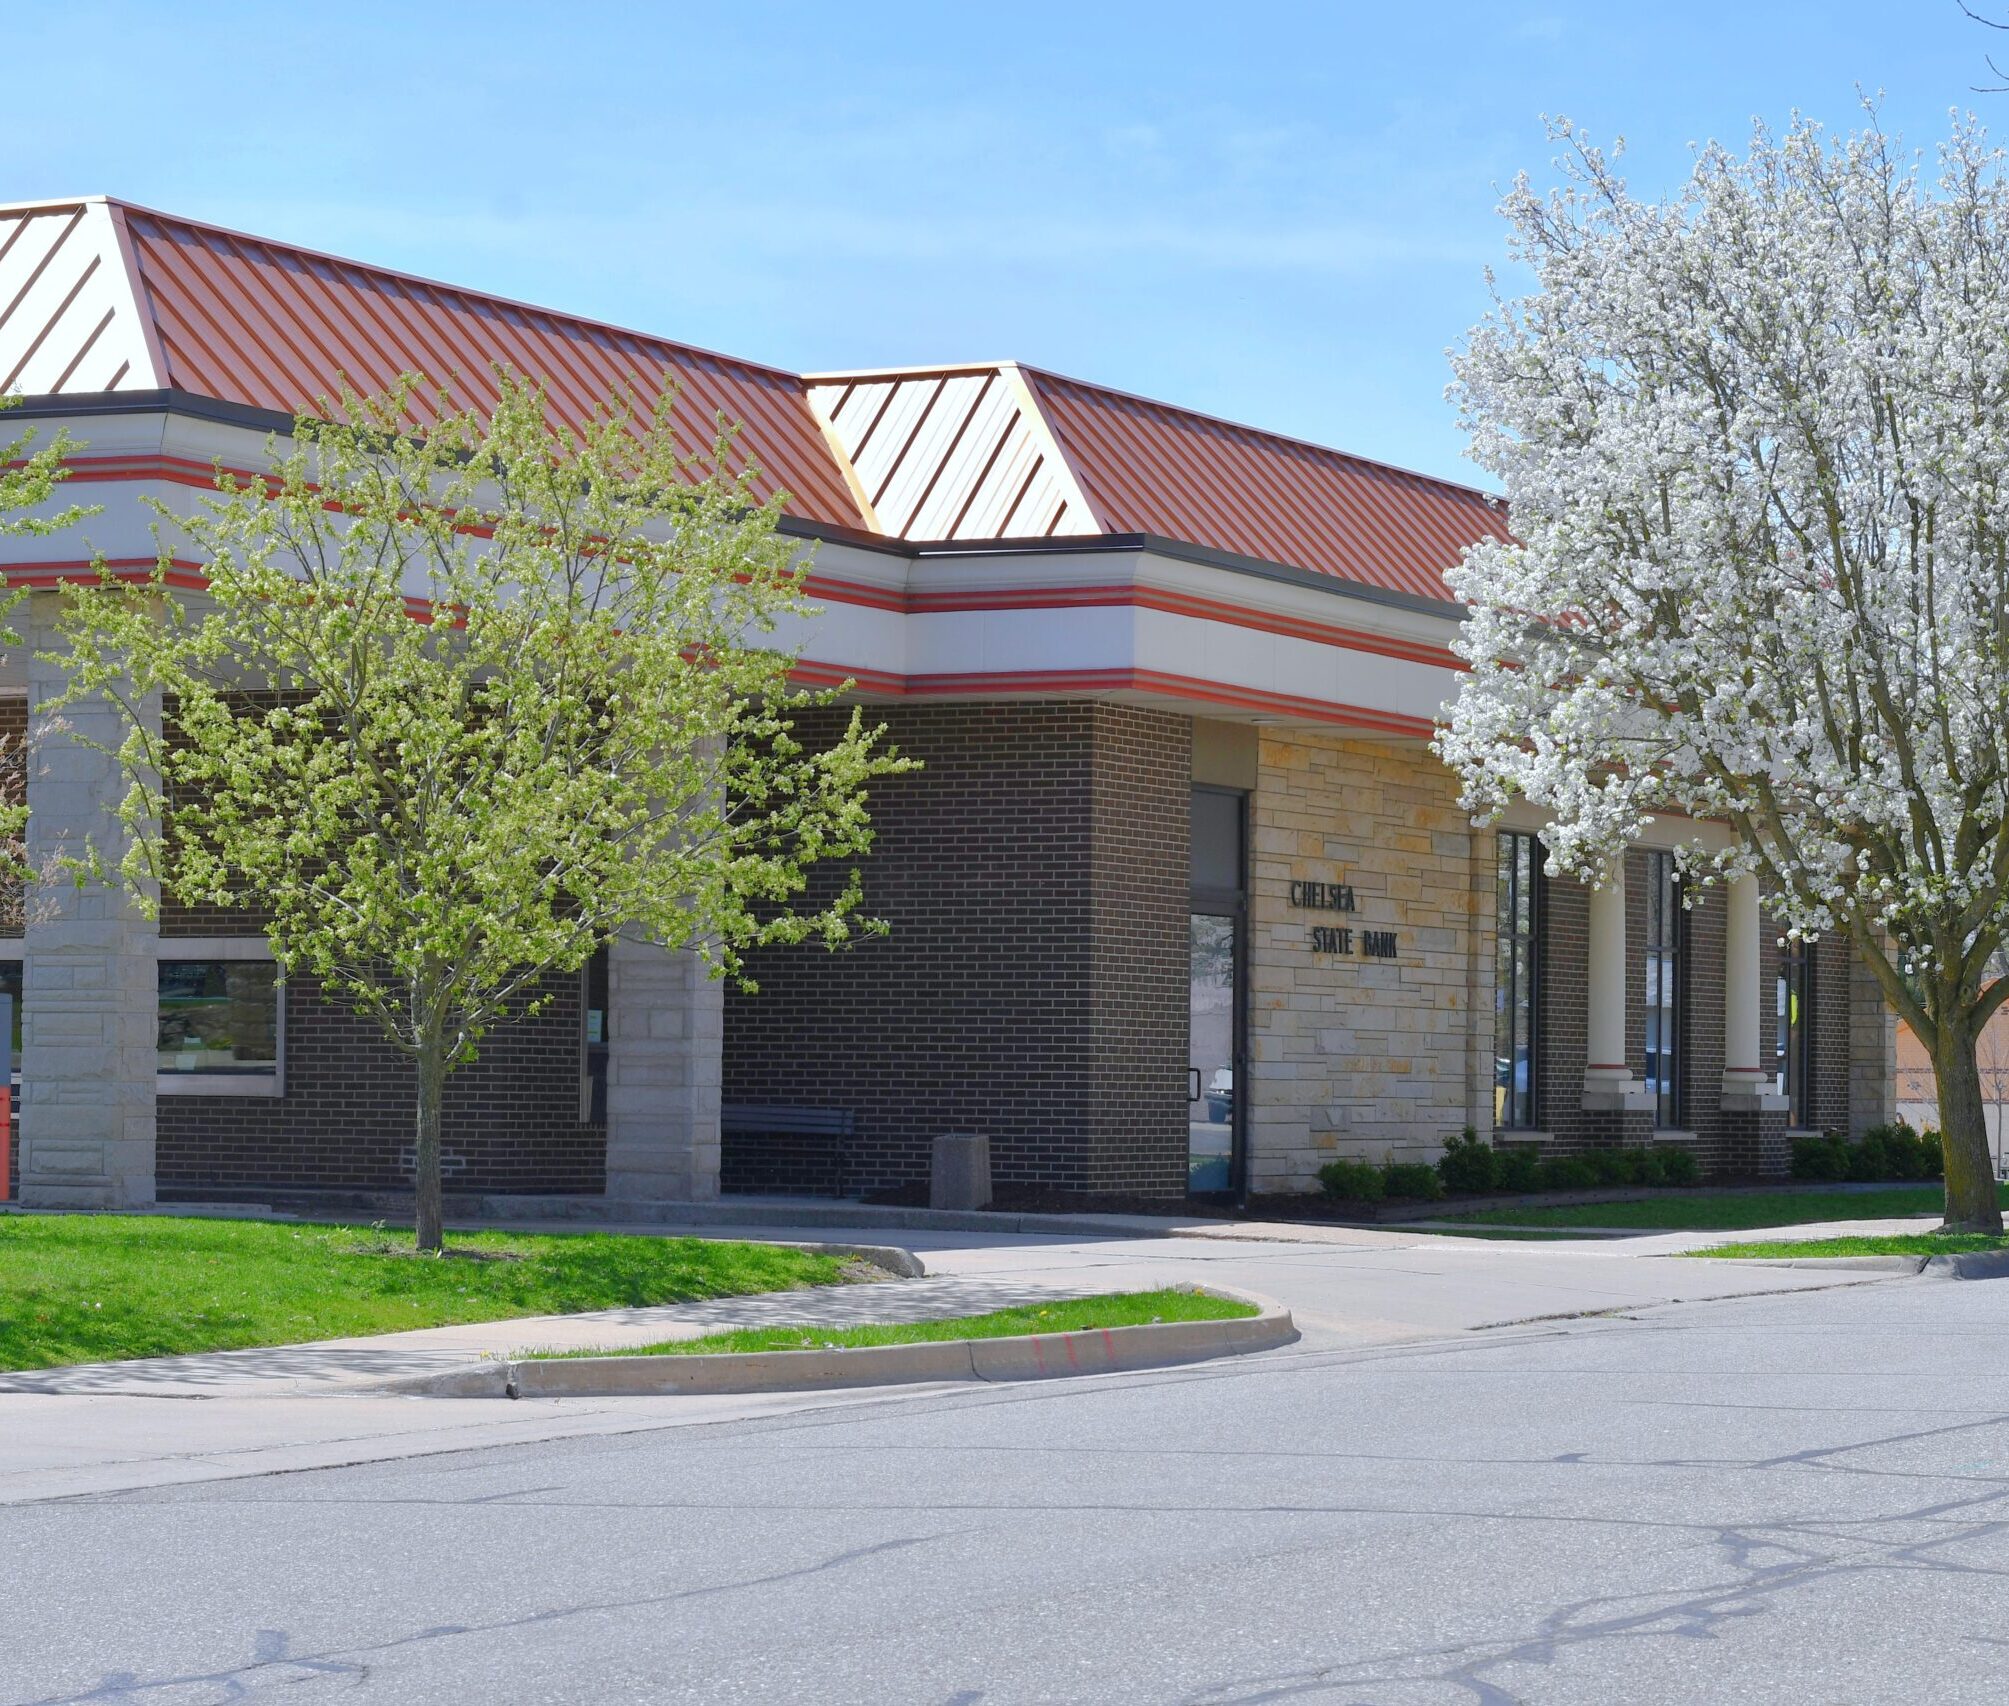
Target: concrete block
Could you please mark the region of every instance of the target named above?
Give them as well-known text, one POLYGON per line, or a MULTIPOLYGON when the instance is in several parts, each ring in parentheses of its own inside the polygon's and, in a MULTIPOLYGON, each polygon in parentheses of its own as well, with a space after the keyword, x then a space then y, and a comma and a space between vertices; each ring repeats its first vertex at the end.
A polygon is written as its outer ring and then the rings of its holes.
POLYGON ((993 1198, 990 1145, 987 1135, 959 1133, 939 1135, 933 1141, 930 1182, 930 1207, 938 1209, 976 1210, 987 1207, 993 1198))

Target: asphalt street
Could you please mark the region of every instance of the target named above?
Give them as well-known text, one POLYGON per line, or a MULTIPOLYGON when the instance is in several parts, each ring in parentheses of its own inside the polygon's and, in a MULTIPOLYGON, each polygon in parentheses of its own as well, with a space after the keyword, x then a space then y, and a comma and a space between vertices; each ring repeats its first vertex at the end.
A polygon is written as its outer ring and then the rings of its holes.
POLYGON ((790 1413, 0 1507, 0 1700, 196 1705, 255 1700, 928 1703, 1244 1702, 1891 1702, 1982 1695, 2009 1681, 2009 1286, 1909 1279, 1370 1347, 1306 1348, 1179 1371, 997 1389, 874 1396, 790 1413))

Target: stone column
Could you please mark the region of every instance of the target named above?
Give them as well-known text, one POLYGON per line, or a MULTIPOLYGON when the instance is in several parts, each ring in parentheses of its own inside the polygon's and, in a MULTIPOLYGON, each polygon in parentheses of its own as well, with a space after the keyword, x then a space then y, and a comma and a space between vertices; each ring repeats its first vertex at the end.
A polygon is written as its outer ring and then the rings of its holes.
POLYGON ((1733 877, 1726 886, 1724 993, 1725 1051, 1720 1107, 1726 1165, 1733 1174, 1783 1178, 1790 1170, 1790 1150, 1786 1134, 1789 1099, 1778 1093, 1764 1062, 1764 1009, 1761 970, 1761 931, 1759 887, 1755 876, 1733 877))
POLYGON ((1759 887, 1754 875, 1731 877, 1726 886, 1724 994, 1725 1047, 1722 1092, 1725 1099, 1764 1093, 1770 1085, 1770 1075, 1761 1064, 1763 1057, 1759 887))
POLYGON ((1600 883, 1589 891, 1587 913, 1586 1064, 1582 1105, 1585 1111, 1606 1116, 1597 1135, 1609 1141, 1643 1140, 1650 1136, 1653 1096, 1629 1061, 1626 1037, 1628 1007, 1628 957, 1624 856, 1615 856, 1600 883))
MULTIPOLYGON (((117 885, 56 879, 31 885, 25 902, 21 1186, 24 1205, 48 1207, 126 1207, 150 1204, 155 1196, 155 1114, 158 1008, 156 927, 117 885)), ((59 644, 53 628, 60 595, 36 591, 21 609, 29 656, 28 856, 38 872, 60 854, 80 854, 87 840, 114 861, 126 846, 116 810, 128 783, 111 759, 80 742, 80 735, 115 747, 126 732, 121 714, 102 700, 51 713, 45 707, 64 685, 62 671, 33 654, 59 644)))
POLYGON ((709 977, 698 954, 616 937, 609 946, 606 1195, 613 1200, 632 1202, 709 1199, 719 1193, 723 984, 709 977))

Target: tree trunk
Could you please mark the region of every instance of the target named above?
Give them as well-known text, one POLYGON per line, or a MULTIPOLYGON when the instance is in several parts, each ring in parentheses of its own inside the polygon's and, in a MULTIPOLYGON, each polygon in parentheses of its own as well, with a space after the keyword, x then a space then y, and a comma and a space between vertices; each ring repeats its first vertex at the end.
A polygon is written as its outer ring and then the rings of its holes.
POLYGON ((1958 1022, 1942 1022, 1932 1051, 1945 1169, 1945 1228, 1951 1231, 2001 1233, 2004 1225, 1987 1137, 1985 1107, 1974 1039, 1958 1022))
POLYGON ((414 1196, 415 1200, 416 1244, 420 1251, 437 1252, 443 1250, 443 1217, 441 1164, 441 1121, 446 1070, 445 1046, 435 1041, 421 1045, 417 1055, 417 1090, 414 1196))

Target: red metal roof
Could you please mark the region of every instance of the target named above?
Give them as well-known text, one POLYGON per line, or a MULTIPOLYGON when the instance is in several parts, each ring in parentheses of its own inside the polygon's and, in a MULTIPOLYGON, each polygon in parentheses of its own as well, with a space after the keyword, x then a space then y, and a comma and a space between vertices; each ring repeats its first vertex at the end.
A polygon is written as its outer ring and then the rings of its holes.
POLYGON ((735 457, 758 463, 763 494, 783 489, 801 519, 921 541, 1146 533, 1428 600, 1448 599, 1443 573, 1473 541, 1505 534, 1505 511, 1477 490, 1014 363, 803 376, 596 322, 99 198, 0 206, 0 392, 78 394, 170 388, 289 415, 348 385, 371 393, 409 370, 452 385, 457 401, 481 408, 494 399, 493 362, 543 382, 560 417, 578 423, 618 388, 651 402, 667 376, 682 389, 685 438, 700 450, 718 414, 742 426, 735 457))
POLYGON ((652 402, 666 376, 680 386, 683 435, 699 451, 717 413, 743 425, 734 458, 758 464, 763 495, 785 489, 798 516, 858 528, 866 523, 793 374, 618 328, 113 202, 114 217, 123 225, 159 341, 163 384, 213 398, 288 413, 309 410, 343 380, 364 393, 381 390, 407 369, 451 384, 456 401, 480 409, 494 400, 493 362, 544 382, 557 415, 580 422, 617 387, 633 390, 639 403, 652 402))
POLYGON ((1433 600, 1451 598, 1443 573, 1470 543, 1507 534, 1504 510, 1477 490, 1091 384, 1025 368, 1025 377, 1104 532, 1148 533, 1433 600))

